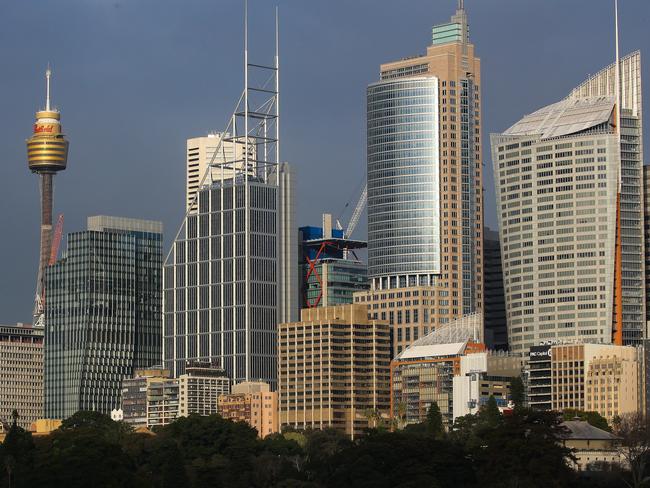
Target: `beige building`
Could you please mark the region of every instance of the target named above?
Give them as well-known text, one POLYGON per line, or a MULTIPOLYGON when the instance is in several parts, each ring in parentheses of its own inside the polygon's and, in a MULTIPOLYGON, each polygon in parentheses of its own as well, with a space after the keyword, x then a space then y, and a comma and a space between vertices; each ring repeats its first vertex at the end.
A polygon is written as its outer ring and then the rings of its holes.
POLYGON ((387 416, 389 405, 390 332, 388 323, 368 319, 365 305, 350 305, 302 309, 301 322, 280 323, 278 333, 278 381, 280 426, 289 426, 300 429, 333 427, 340 430, 353 438, 361 433, 368 425, 368 411, 374 411, 387 416))
POLYGON ((575 420, 563 422, 562 426, 568 431, 561 436, 561 441, 564 446, 573 450, 573 454, 576 459, 572 464, 573 468, 578 471, 590 471, 606 469, 604 463, 611 465, 624 465, 624 460, 620 453, 618 446, 620 442, 619 438, 609 432, 597 428, 584 421, 575 420))
POLYGON ((12 424, 12 413, 14 409, 19 412, 18 425, 26 429, 38 419, 43 417, 43 329, 37 328, 22 324, 18 324, 14 326, 0 325, 0 422, 12 424))
POLYGON ((368 86, 368 272, 372 290, 355 294, 355 303, 368 303, 372 319, 390 321, 393 327, 393 355, 397 355, 409 344, 432 329, 462 316, 482 310, 483 298, 483 204, 481 130, 481 78, 480 61, 469 38, 467 15, 461 3, 450 23, 433 26, 432 42, 423 54, 380 65, 380 81, 368 86))
POLYGON ((551 410, 577 409, 597 412, 610 421, 616 416, 638 411, 638 365, 636 349, 630 346, 621 346, 597 344, 564 344, 551 347, 551 410))
POLYGON ((232 387, 232 393, 219 396, 219 413, 222 417, 235 421, 245 421, 258 431, 258 435, 263 438, 270 434, 278 432, 278 393, 270 391, 269 384, 262 382, 243 382, 232 387))
MULTIPOLYGON (((187 208, 190 208, 209 165, 230 162, 242 168, 245 153, 244 144, 229 140, 229 134, 219 133, 211 133, 206 136, 187 139, 186 150, 186 192, 187 208)), ((219 180, 232 177, 232 170, 225 167, 214 167, 210 175, 205 179, 204 184, 210 184, 210 179, 219 180)), ((254 149, 250 149, 248 156, 252 158, 254 149)))
POLYGON ((193 361, 189 361, 185 369, 186 373, 179 376, 178 380, 179 390, 179 416, 186 416, 196 414, 206 416, 218 413, 218 399, 220 395, 226 394, 230 393, 230 380, 226 375, 224 370, 214 366, 210 362, 193 361))

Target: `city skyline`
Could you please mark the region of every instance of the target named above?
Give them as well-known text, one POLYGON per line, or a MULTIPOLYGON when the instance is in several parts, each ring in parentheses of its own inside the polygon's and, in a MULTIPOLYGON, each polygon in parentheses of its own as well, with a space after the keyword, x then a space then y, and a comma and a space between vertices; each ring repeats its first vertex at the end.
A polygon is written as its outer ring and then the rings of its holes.
MULTIPOLYGON (((4 243, 5 254, 15 257, 5 267, 1 307, 5 323, 30 320, 38 244, 38 192, 25 166, 24 143, 33 112, 42 102, 42 73, 48 61, 53 64, 56 107, 65 112, 65 132, 72 143, 68 170, 58 178, 54 212, 66 214, 66 232, 82 230, 82 221, 92 212, 162 220, 168 230, 165 252, 183 217, 185 139, 224 129, 241 80, 241 23, 229 21, 241 18, 241 2, 233 1, 217 6, 197 0, 181 7, 163 3, 152 18, 146 17, 156 31, 134 32, 142 16, 151 14, 146 2, 138 6, 101 1, 88 6, 74 1, 63 5, 79 7, 67 22, 90 21, 83 25, 73 25, 67 35, 51 32, 59 51, 50 52, 32 38, 25 21, 34 5, 9 5, 0 7, 0 15, 8 21, 7 37, 17 41, 0 49, 0 54, 12 68, 0 86, 7 99, 0 139, 5 155, 1 203, 6 210, 0 222, 7 233, 25 237, 4 243), (207 56, 205 50, 228 40, 229 45, 207 56)), ((305 6, 291 1, 280 2, 281 60, 283 71, 283 160, 292 162, 297 172, 298 226, 318 220, 322 211, 340 212, 347 201, 355 202, 365 169, 365 85, 377 79, 377 66, 388 59, 420 54, 429 37, 432 26, 450 17, 457 2, 412 2, 410 8, 396 13, 389 2, 373 2, 369 13, 366 1, 345 8, 346 18, 337 18, 337 3, 305 6), (346 173, 345 184, 337 184, 336 173, 346 173), (298 42, 308 31, 313 43, 298 42), (330 68, 324 71, 322 59, 328 59, 330 68), (315 175, 323 175, 318 185, 313 185, 315 175), (331 171, 321 172, 324 164, 331 165, 331 171), (344 47, 349 56, 339 56, 344 47), (314 124, 303 124, 304 117, 314 124)), ((514 1, 491 2, 490 7, 470 0, 467 4, 472 40, 479 46, 483 67, 483 135, 486 226, 496 228, 491 163, 486 145, 487 134, 505 130, 511 122, 553 101, 614 57, 612 39, 594 34, 598 30, 613 33, 610 1, 599 2, 599 9, 584 10, 585 0, 568 6, 558 0, 534 6, 517 5, 514 1), (538 79, 548 73, 554 73, 534 89, 535 97, 516 98, 531 91, 527 80, 538 79), (537 36, 549 19, 554 19, 554 35, 537 36), (533 25, 519 22, 534 15, 540 21, 533 25), (557 67, 568 63, 563 73, 557 74, 557 67), (506 97, 521 102, 504 104, 506 97), (562 22, 555 16, 562 7, 562 22)), ((621 55, 648 46, 641 33, 643 21, 650 17, 650 5, 635 0, 621 4, 621 55)), ((251 37, 255 57, 264 58, 264 48, 259 44, 269 32, 256 32, 251 37)), ((252 21, 265 8, 251 1, 252 21)), ((54 8, 42 3, 40 12, 55 15, 54 8)), ((356 235, 365 236, 365 218, 356 235)))

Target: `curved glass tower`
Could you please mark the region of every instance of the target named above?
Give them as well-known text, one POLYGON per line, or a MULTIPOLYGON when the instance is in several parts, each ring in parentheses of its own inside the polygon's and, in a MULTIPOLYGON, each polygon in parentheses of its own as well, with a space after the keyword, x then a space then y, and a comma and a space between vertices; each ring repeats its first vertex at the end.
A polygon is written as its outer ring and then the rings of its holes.
POLYGON ((380 80, 367 87, 368 276, 372 287, 368 292, 355 292, 355 302, 366 304, 372 317, 392 324, 393 355, 397 355, 415 340, 441 325, 483 309, 483 215, 481 132, 481 86, 480 61, 469 38, 469 25, 463 2, 459 1, 458 8, 449 22, 433 26, 431 41, 424 54, 382 64, 379 70, 380 80))
POLYGON ((440 231, 438 125, 438 78, 430 76, 381 81, 367 87, 368 175, 369 274, 384 280, 384 288, 421 284, 430 285, 433 281, 433 275, 440 273, 440 231))

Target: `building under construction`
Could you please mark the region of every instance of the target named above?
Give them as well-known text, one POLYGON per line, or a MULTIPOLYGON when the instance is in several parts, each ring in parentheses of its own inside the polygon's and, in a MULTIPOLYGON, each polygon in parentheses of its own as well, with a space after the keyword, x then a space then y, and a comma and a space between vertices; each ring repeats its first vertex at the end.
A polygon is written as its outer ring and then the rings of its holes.
POLYGON ((44 269, 51 259, 52 254, 56 255, 56 251, 52 245, 53 178, 57 172, 66 169, 68 152, 68 144, 63 135, 60 120, 60 112, 51 106, 50 99, 50 84, 51 72, 49 68, 46 72, 46 101, 44 110, 37 111, 32 136, 27 141, 28 166, 31 171, 39 175, 40 185, 41 210, 40 252, 34 312, 34 325, 43 326, 43 301, 44 297, 43 286, 44 269))
POLYGON ((301 277, 301 308, 309 308, 331 306, 353 303, 353 292, 368 289, 367 276, 367 266, 356 256, 356 251, 367 247, 367 242, 350 239, 342 229, 332 228, 332 216, 324 213, 322 227, 307 226, 299 228, 301 247, 300 259, 301 277))

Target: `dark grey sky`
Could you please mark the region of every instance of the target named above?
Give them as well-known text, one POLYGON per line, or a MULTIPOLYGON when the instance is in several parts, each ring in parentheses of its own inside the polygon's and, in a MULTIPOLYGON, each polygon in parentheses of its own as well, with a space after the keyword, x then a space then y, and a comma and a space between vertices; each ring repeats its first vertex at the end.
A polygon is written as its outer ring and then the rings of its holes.
MULTIPOLYGON (((163 220, 168 243, 183 215, 185 138, 223 128, 242 87, 242 0, 25 0, 0 2, 0 323, 30 322, 38 253, 39 204, 37 178, 27 170, 24 141, 30 134, 34 111, 43 105, 43 72, 49 61, 54 69, 53 102, 61 109, 63 125, 71 144, 67 170, 56 177, 55 214, 65 213, 65 232, 84 229, 86 215, 105 214, 163 220)), ((446 22, 455 9, 455 0, 279 0, 281 23, 282 158, 295 165, 298 175, 298 224, 318 223, 323 210, 338 215, 347 201, 355 198, 365 170, 365 85, 377 79, 379 63, 425 52, 432 24, 446 22)), ((613 60, 612 0, 466 0, 472 39, 482 60, 484 144, 486 157, 486 224, 495 227, 494 198, 488 145, 488 133, 503 130, 521 116, 564 96, 572 87, 613 60)), ((640 48, 649 54, 650 0, 621 0, 621 54, 640 48)), ((273 1, 251 0, 251 62, 266 62, 272 40, 273 1)), ((357 237, 365 236, 365 222, 358 227, 357 237)), ((649 81, 647 62, 642 76, 649 81)))

